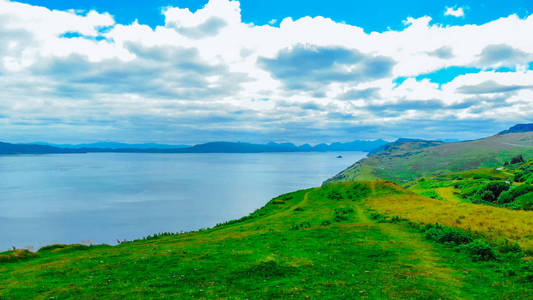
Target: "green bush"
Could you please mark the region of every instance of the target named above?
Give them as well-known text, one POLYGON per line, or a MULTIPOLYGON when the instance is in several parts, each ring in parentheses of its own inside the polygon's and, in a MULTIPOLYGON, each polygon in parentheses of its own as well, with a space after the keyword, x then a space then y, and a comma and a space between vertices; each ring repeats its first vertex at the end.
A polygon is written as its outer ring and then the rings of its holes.
POLYGON ((510 189, 510 184, 505 182, 499 181, 495 181, 493 182, 487 183, 486 185, 482 186, 478 193, 480 197, 483 201, 492 202, 496 202, 501 193, 510 189))
POLYGON ((520 256, 523 255, 523 251, 517 242, 511 244, 510 242, 506 240, 504 244, 500 246, 498 250, 502 253, 505 254, 519 254, 520 256))
POLYGON ((496 259, 496 254, 494 250, 491 245, 484 241, 478 239, 466 244, 460 245, 457 250, 462 250, 468 253, 472 256, 474 261, 487 261, 496 259))
POLYGON ((500 204, 506 204, 512 202, 517 198, 528 193, 533 192, 533 185, 526 184, 522 184, 524 185, 517 186, 510 189, 508 191, 502 192, 498 198, 497 202, 500 204))
POLYGON ((387 223, 388 221, 388 220, 387 216, 383 215, 382 214, 373 212, 373 213, 370 214, 371 219, 375 220, 379 223, 387 223))
POLYGON ((351 196, 353 196, 354 200, 357 200, 366 198, 371 192, 371 191, 368 187, 364 185, 359 183, 355 183, 352 188, 352 192, 351 196))
POLYGON ((512 209, 533 210, 533 192, 529 192, 516 198, 513 202, 510 203, 506 206, 512 209))
POLYGON ((427 239, 433 240, 442 243, 458 245, 465 244, 469 243, 473 241, 473 237, 471 233, 456 228, 450 227, 442 226, 438 224, 432 225, 427 225, 424 230, 425 235, 427 239))
POLYGON ((337 222, 347 221, 349 219, 349 215, 354 213, 354 209, 350 207, 347 207, 343 208, 337 208, 333 211, 335 211, 334 221, 337 222))
POLYGON ((533 166, 529 165, 524 165, 526 166, 521 166, 514 176, 514 181, 519 182, 527 182, 530 180, 529 179, 533 178, 533 166))
POLYGON ((342 200, 343 198, 341 194, 339 192, 335 191, 330 191, 332 192, 327 195, 328 199, 333 200, 342 200))
POLYGON ((311 227, 311 224, 308 222, 304 222, 302 223, 293 225, 291 228, 291 230, 297 230, 309 228, 311 227))

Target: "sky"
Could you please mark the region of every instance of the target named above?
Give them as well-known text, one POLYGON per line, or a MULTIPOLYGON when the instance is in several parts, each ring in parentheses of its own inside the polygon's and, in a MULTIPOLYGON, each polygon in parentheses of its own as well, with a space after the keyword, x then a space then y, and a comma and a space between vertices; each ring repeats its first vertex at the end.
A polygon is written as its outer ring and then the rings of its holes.
POLYGON ((72 1, 42 0, 14 1, 0 0, 0 141, 21 142, 82 143, 100 141, 116 141, 132 143, 154 142, 176 144, 192 144, 215 141, 316 143, 380 138, 391 140, 401 137, 436 139, 472 139, 491 135, 515 124, 533 122, 533 1, 340 1, 223 0, 129 1, 83 0, 72 1))

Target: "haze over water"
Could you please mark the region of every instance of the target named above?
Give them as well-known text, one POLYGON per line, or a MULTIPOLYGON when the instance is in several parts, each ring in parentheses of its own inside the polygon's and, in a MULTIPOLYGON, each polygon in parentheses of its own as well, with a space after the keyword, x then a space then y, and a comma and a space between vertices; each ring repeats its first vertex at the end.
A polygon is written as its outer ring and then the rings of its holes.
POLYGON ((0 156, 0 251, 11 247, 36 249, 42 246, 57 243, 103 243, 114 244, 118 240, 141 238, 152 233, 187 231, 213 226, 218 223, 244 216, 261 207, 273 197, 299 189, 319 186, 323 181, 339 172, 364 156, 363 152, 328 153, 272 153, 250 154, 124 154, 110 153, 24 156, 0 156), (342 160, 335 157, 342 153, 342 160))

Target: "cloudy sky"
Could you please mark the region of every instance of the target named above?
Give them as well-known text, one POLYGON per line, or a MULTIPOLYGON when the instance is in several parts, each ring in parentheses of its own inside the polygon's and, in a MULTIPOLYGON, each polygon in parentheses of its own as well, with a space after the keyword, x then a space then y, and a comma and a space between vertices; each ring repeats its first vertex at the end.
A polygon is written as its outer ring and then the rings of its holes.
POLYGON ((516 123, 533 121, 533 1, 432 1, 423 5, 418 1, 379 1, 363 4, 348 0, 314 1, 249 0, 171 1, 108 1, 100 0, 19 2, 0 0, 0 140, 12 142, 44 141, 58 143, 76 143, 109 140, 134 143, 153 142, 191 144, 217 140, 257 142, 284 141, 313 143, 364 139, 409 137, 451 139, 470 139, 489 135, 516 123))

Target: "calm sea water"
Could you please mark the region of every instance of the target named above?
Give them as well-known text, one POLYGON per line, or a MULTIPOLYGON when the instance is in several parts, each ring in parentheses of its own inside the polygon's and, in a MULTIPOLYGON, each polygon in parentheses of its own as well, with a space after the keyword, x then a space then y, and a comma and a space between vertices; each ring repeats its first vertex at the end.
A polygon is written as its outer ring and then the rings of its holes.
POLYGON ((114 244, 117 240, 134 239, 159 232, 173 232, 194 230, 215 225, 220 222, 242 217, 259 208, 275 196, 295 190, 317 186, 323 181, 339 172, 364 156, 362 152, 340 153, 288 153, 242 154, 79 154, 23 156, 0 156, 0 251, 13 247, 37 249, 42 246, 54 243, 103 243, 114 244), (342 160, 335 157, 342 153, 342 160))

